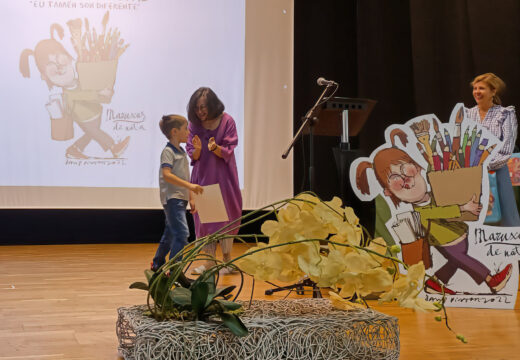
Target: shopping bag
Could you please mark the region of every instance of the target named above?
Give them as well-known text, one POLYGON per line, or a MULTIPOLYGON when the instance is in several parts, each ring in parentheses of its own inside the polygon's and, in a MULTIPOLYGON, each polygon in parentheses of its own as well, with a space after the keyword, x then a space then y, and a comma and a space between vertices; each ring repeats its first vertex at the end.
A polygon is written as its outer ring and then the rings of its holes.
POLYGON ((63 111, 62 101, 61 98, 61 94, 51 96, 49 103, 46 104, 46 108, 49 114, 51 122, 51 138, 54 140, 63 141, 68 140, 73 138, 74 134, 73 122, 72 118, 69 113, 63 111))
POLYGON ((401 243, 401 249, 403 262, 409 265, 413 265, 418 263, 422 260, 426 269, 429 269, 432 265, 432 261, 429 242, 423 238, 419 238, 413 242, 407 243, 401 243))
POLYGON ((501 209, 498 194, 496 177, 496 173, 489 173, 489 180, 490 190, 489 195, 490 197, 486 217, 484 223, 487 224, 492 224, 499 223, 501 219, 501 209))

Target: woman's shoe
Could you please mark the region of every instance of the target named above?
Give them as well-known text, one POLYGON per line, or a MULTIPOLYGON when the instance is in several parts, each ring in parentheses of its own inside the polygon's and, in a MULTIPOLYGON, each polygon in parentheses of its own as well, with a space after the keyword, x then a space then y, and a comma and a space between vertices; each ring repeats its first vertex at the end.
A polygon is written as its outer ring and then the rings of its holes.
POLYGON ((203 265, 201 265, 193 269, 191 274, 194 275, 199 275, 203 274, 206 270, 206 267, 203 265))
POLYGON ((233 268, 228 266, 229 267, 225 267, 219 270, 219 275, 228 275, 237 273, 237 270, 233 268))

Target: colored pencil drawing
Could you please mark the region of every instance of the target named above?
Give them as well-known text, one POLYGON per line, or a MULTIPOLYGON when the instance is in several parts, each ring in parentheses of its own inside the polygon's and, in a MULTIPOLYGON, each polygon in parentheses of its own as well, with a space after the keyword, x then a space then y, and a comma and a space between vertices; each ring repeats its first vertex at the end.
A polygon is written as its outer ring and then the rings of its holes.
POLYGON ((64 28, 58 24, 52 24, 50 28, 50 38, 39 41, 34 49, 23 49, 20 58, 19 69, 23 77, 30 78, 30 68, 29 57, 33 56, 42 80, 46 82, 50 92, 49 101, 45 106, 51 118, 51 136, 53 140, 66 141, 74 138, 74 122, 83 131, 83 135, 74 141, 64 152, 67 159, 87 159, 92 158, 84 153, 85 149, 93 140, 100 145, 103 151, 112 155, 107 158, 119 158, 126 149, 130 140, 129 136, 117 143, 108 133, 101 129, 103 109, 103 104, 110 104, 114 91, 118 59, 128 46, 121 38, 117 28, 106 31, 110 13, 106 12, 102 21, 102 31, 98 34, 94 27, 90 27, 88 19, 74 19, 67 22, 71 36, 70 40, 76 54, 76 59, 68 52, 61 41, 64 36, 64 28), (83 24, 86 30, 83 34, 83 24))
POLYGON ((396 243, 401 245, 403 261, 409 265, 422 260, 432 278, 425 283, 425 292, 431 294, 445 293, 450 296, 465 296, 469 294, 502 294, 510 291, 509 280, 513 273, 518 280, 518 266, 509 259, 495 257, 491 259, 482 254, 483 249, 477 249, 472 246, 475 226, 483 224, 489 199, 489 187, 487 173, 487 164, 500 146, 499 141, 486 130, 473 122, 464 120, 465 115, 463 104, 457 104, 453 111, 449 123, 440 123, 434 115, 423 116, 410 120, 406 124, 389 126, 385 133, 386 143, 375 150, 369 158, 358 159, 353 163, 350 171, 352 187, 360 199, 369 201, 382 194, 392 212, 392 216, 386 224, 396 243))

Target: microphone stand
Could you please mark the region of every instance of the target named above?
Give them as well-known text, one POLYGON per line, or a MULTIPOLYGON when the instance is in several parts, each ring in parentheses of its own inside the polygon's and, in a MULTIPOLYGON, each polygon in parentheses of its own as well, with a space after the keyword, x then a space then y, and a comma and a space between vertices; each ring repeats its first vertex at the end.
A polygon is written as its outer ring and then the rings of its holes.
MULTIPOLYGON (((286 151, 283 153, 282 158, 285 159, 287 158, 296 141, 302 136, 303 131, 308 124, 309 127, 309 190, 313 192, 314 178, 314 152, 313 129, 314 125, 318 122, 318 118, 313 115, 318 106, 330 99, 337 89, 338 85, 334 83, 329 83, 325 88, 316 102, 303 118, 303 122, 296 134, 294 136, 286 151), (327 91, 331 86, 335 86, 336 88, 332 94, 323 100, 327 91)), ((265 290, 265 295, 271 295, 275 292, 296 289, 296 293, 300 295, 304 295, 304 286, 312 287, 312 298, 322 298, 321 292, 314 282, 308 278, 306 278, 295 284, 287 286, 279 287, 272 289, 265 290)))
MULTIPOLYGON (((314 125, 318 122, 318 118, 313 115, 317 107, 329 99, 332 95, 328 97, 323 102, 322 100, 329 88, 333 86, 332 84, 327 84, 327 85, 316 102, 303 118, 303 122, 296 134, 294 136, 286 151, 282 154, 282 158, 285 159, 287 158, 296 141, 302 136, 303 131, 308 124, 309 126, 309 190, 313 192, 314 178, 314 152, 313 129, 314 125)), ((337 91, 337 84, 336 89, 337 91)))

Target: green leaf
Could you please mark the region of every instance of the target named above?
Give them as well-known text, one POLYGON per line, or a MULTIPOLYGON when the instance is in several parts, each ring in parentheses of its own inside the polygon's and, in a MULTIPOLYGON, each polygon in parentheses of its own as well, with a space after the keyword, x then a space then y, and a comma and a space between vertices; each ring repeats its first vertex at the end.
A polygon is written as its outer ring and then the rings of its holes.
POLYGON ((144 272, 144 273, 149 284, 151 279, 155 273, 151 270, 150 269, 146 269, 144 272))
POLYGON ((206 308, 212 302, 215 295, 216 290, 215 279, 215 273, 207 271, 201 275, 197 279, 190 287, 193 290, 198 287, 205 283, 208 289, 205 302, 202 308, 206 308))
POLYGON ((224 325, 229 328, 231 332, 235 335, 240 337, 245 336, 248 334, 248 330, 242 322, 236 315, 232 314, 225 313, 221 313, 219 314, 222 320, 224 325))
POLYGON ((206 299, 206 301, 204 305, 204 308, 207 308, 212 302, 214 298, 214 294, 212 294, 208 293, 208 295, 206 299))
POLYGON ((215 301, 221 305, 221 306, 227 310, 231 310, 231 311, 240 309, 242 306, 243 305, 230 301, 218 299, 215 299, 215 301))
POLYGON ((214 297, 223 296, 224 296, 232 292, 236 287, 235 285, 231 285, 233 286, 224 287, 226 288, 221 288, 217 289, 214 297))
POLYGON ((174 289, 170 291, 170 297, 174 303, 179 305, 182 306, 187 306, 191 305, 191 300, 192 294, 191 290, 181 287, 175 287, 174 289))
POLYGON ((193 311, 198 314, 198 316, 202 314, 206 306, 206 302, 208 297, 209 289, 209 284, 205 282, 201 282, 193 288, 192 287, 191 302, 193 311))
POLYGON ((149 286, 151 295, 154 301, 158 306, 162 307, 164 306, 167 310, 172 304, 169 295, 169 291, 168 282, 169 278, 162 273, 156 273, 152 278, 149 286))
POLYGON ((208 307, 217 296, 222 296, 232 291, 236 286, 234 285, 224 288, 219 289, 215 289, 215 285, 213 284, 208 283, 208 284, 210 288, 206 302, 205 307, 208 307), (211 290, 217 290, 216 292, 211 290))
POLYGON ((139 289, 143 290, 148 291, 149 289, 148 285, 142 282, 134 282, 128 287, 131 289, 139 289))
POLYGON ((206 278, 205 278, 204 282, 208 284, 208 293, 214 296, 216 290, 215 277, 215 273, 213 272, 206 278))
POLYGON ((207 283, 209 287, 208 290, 209 293, 215 293, 216 286, 215 285, 215 273, 213 272, 206 271, 201 275, 191 284, 190 288, 194 289, 192 288, 199 286, 199 284, 203 283, 207 283))
POLYGON ((172 287, 174 287, 175 282, 176 282, 173 275, 173 272, 170 272, 170 276, 168 278, 166 285, 168 290, 172 289, 172 287))
POLYGON ((170 275, 168 283, 168 288, 171 289, 175 283, 183 287, 188 288, 190 287, 191 283, 186 276, 182 271, 181 267, 182 263, 175 263, 170 269, 170 275), (174 275, 177 274, 176 276, 174 275))

